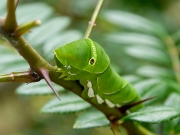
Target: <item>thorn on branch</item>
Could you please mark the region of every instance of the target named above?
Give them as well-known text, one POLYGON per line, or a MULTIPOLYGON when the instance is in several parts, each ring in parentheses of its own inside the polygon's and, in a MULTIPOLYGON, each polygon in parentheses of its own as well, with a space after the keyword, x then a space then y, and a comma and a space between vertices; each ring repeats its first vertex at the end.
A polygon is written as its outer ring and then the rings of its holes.
POLYGON ((147 98, 143 100, 138 101, 131 104, 122 106, 123 107, 117 108, 121 111, 120 112, 124 113, 131 108, 132 108, 140 104, 155 98, 158 96, 154 96, 154 97, 147 98))
POLYGON ((49 72, 48 70, 44 68, 41 68, 39 69, 41 74, 44 78, 47 83, 53 91, 59 100, 61 100, 58 94, 58 93, 54 87, 51 80, 50 81, 49 72))
POLYGON ((3 28, 8 31, 12 32, 16 29, 17 25, 16 17, 15 10, 16 10, 15 1, 13 0, 7 0, 7 15, 3 22, 3 28))
POLYGON ((41 23, 41 21, 40 20, 36 20, 34 21, 30 21, 32 22, 25 23, 17 27, 13 33, 11 34, 14 36, 18 36, 16 37, 21 36, 26 33, 30 31, 30 29, 34 28, 35 27, 40 25, 41 23))

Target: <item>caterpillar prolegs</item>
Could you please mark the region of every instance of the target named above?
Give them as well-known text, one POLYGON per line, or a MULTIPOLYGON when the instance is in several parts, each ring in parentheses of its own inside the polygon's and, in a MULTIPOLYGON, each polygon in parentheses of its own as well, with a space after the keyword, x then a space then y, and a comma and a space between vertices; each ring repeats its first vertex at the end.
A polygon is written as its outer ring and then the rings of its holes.
MULTIPOLYGON (((82 96, 85 98, 92 98, 93 102, 97 103, 98 104, 103 104, 103 103, 107 104, 110 108, 124 106, 122 105, 133 103, 131 102, 136 102, 140 100, 140 98, 137 92, 134 87, 130 84, 123 78, 118 75, 112 68, 110 64, 110 60, 108 56, 100 45, 88 38, 84 39, 83 39, 75 41, 58 48, 58 49, 54 50, 54 54, 55 54, 54 58, 59 71, 63 73, 62 74, 59 78, 64 78, 66 80, 79 80, 81 85, 84 87, 84 92, 83 90, 82 96)), ((142 105, 138 105, 137 108, 138 108, 142 105)))

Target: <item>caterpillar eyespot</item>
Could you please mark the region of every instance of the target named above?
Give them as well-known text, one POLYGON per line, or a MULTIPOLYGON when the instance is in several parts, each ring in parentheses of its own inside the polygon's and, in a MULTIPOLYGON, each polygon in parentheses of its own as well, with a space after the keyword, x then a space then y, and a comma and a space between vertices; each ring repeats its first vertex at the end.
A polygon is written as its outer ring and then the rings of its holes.
POLYGON ((89 63, 92 65, 94 65, 95 60, 92 58, 89 60, 89 63))
MULTIPOLYGON (((66 76, 69 80, 79 80, 80 84, 84 86, 84 91, 83 89, 82 96, 85 98, 91 98, 94 103, 99 104, 105 104, 111 108, 122 106, 126 104, 130 104, 134 102, 141 100, 137 92, 134 87, 130 84, 123 78, 116 73, 112 68, 110 64, 110 60, 108 56, 102 47, 97 43, 88 38, 85 39, 83 39, 75 41, 60 47, 55 50, 54 51, 54 56, 57 67, 61 69, 61 71, 65 77, 66 76), (65 65, 70 65, 68 66, 72 68, 66 68, 65 65), (76 75, 69 74, 72 73, 76 75), (74 51, 74 50, 78 50, 79 51, 74 51), (88 63, 86 62, 89 61, 88 63)), ((141 104, 133 108, 139 109, 143 106, 142 105, 141 104)))

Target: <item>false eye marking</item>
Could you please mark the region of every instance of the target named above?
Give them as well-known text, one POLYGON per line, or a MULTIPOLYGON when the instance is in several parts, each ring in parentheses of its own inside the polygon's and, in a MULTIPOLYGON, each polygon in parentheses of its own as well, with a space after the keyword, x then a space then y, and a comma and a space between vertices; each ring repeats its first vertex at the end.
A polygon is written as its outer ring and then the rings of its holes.
POLYGON ((91 58, 89 61, 90 66, 91 65, 94 65, 95 61, 94 58, 91 58))
POLYGON ((87 86, 88 88, 92 88, 92 84, 91 81, 88 80, 87 86))
POLYGON ((73 75, 77 75, 75 73, 71 73, 69 70, 68 74, 73 75))
POLYGON ((105 101, 98 95, 96 95, 97 100, 99 104, 101 104, 105 101))
POLYGON ((116 104, 116 107, 120 108, 121 106, 122 105, 116 104))
POLYGON ((71 69, 71 67, 72 66, 68 65, 67 69, 71 69))
POLYGON ((105 100, 106 104, 111 108, 114 108, 115 106, 115 104, 114 104, 108 100, 106 98, 105 100))
POLYGON ((88 91, 88 95, 90 98, 94 97, 94 90, 91 88, 89 88, 88 91))
POLYGON ((91 81, 87 80, 87 87, 89 88, 88 91, 88 96, 91 98, 95 96, 94 94, 94 90, 93 90, 91 81))
POLYGON ((87 38, 86 39, 86 40, 91 47, 91 57, 89 61, 89 63, 91 66, 95 65, 97 57, 97 52, 96 47, 94 43, 91 39, 87 38))

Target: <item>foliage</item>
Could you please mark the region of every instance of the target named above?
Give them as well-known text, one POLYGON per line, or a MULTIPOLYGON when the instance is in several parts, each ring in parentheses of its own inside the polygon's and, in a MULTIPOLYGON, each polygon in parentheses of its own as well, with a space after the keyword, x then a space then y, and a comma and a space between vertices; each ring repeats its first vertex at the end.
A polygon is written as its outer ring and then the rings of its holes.
POLYGON ((162 122, 171 120, 179 116, 180 115, 178 110, 175 109, 170 107, 162 106, 151 106, 141 109, 138 111, 134 113, 130 113, 132 114, 126 116, 123 118, 122 118, 120 122, 122 122, 130 120, 139 122, 156 123, 160 123, 162 122))
MULTIPOLYGON (((145 108, 129 115, 120 120, 120 122, 129 120, 152 123, 167 121, 168 122, 163 123, 164 127, 161 132, 165 135, 173 132, 177 135, 180 131, 179 125, 180 120, 179 118, 169 121, 171 119, 179 116, 180 112, 180 107, 178 103, 180 98, 180 92, 179 63, 179 51, 180 31, 169 31, 170 25, 165 25, 163 21, 149 19, 145 17, 128 12, 117 10, 112 10, 104 9, 101 13, 97 24, 97 28, 92 36, 106 51, 110 57, 113 66, 115 70, 133 84, 143 99, 155 96, 157 97, 145 103, 145 108), (166 111, 168 115, 159 116, 166 111), (152 106, 151 108, 147 106, 152 106)), ((42 20, 43 24, 30 32, 25 37, 32 46, 47 60, 51 63, 54 63, 52 50, 60 46, 83 37, 82 29, 76 29, 71 26, 76 26, 80 28, 79 22, 74 22, 70 16, 64 15, 56 15, 51 6, 46 4, 42 1, 39 2, 25 3, 20 4, 17 9, 17 15, 18 23, 21 24, 36 19, 42 20)), ((71 93, 67 92, 58 86, 55 86, 60 90, 62 101, 60 102, 56 99, 52 99, 45 104, 41 111, 44 113, 56 113, 60 114, 69 113, 78 113, 78 117, 76 120, 74 127, 77 128, 90 128, 108 125, 109 123, 104 115, 98 111, 94 110, 92 106, 80 98, 71 93)), ((1 61, 0 74, 26 70, 29 68, 27 63, 11 47, 2 37, 0 44, 0 53, 1 61)), ((50 88, 43 82, 38 82, 38 83, 26 85, 22 85, 17 88, 16 92, 21 95, 41 95, 52 94, 50 88)), ((0 15, 5 16, 5 7, 6 1, 3 0, 0 5, 0 15)), ((155 132, 159 130, 159 126, 148 125, 141 123, 145 127, 155 132)), ((85 18, 87 11, 81 14, 85 18)), ((80 13, 75 12, 75 16, 79 16, 80 13)), ((47 1, 45 2, 53 4, 47 1)), ((82 21, 82 27, 84 22, 82 21)))

